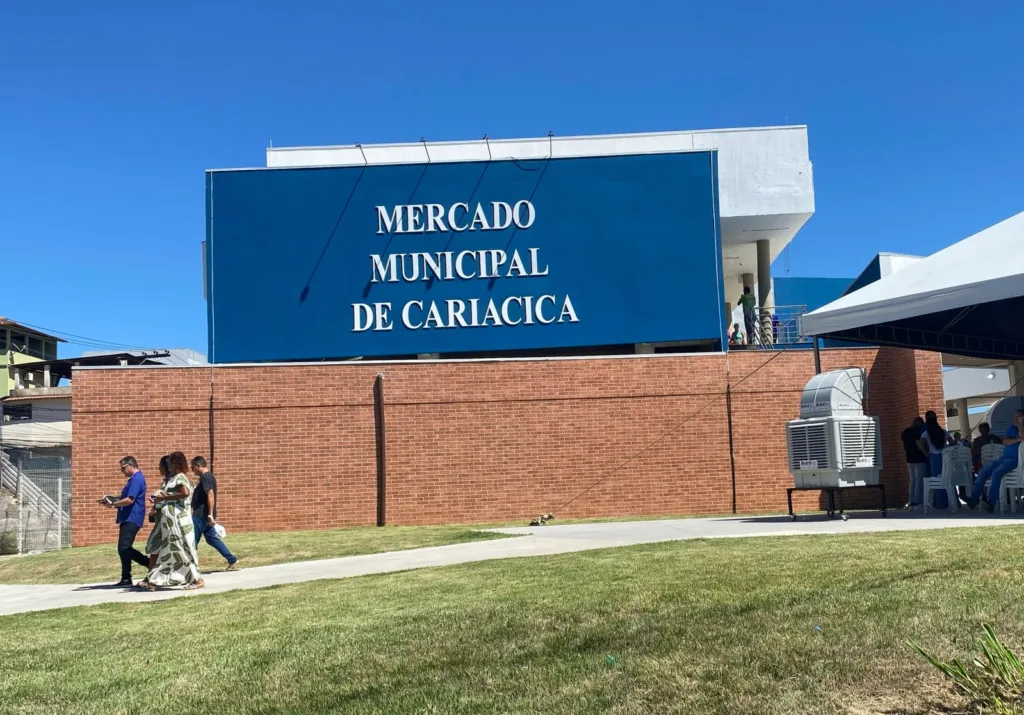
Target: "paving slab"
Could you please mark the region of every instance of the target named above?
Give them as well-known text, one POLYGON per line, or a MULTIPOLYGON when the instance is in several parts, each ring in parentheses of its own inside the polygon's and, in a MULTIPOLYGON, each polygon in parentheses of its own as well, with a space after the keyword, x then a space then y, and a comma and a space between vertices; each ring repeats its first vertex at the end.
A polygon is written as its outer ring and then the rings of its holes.
POLYGON ((1024 524, 1024 515, 995 516, 962 510, 953 515, 943 512, 926 515, 901 511, 889 513, 887 518, 877 513, 854 513, 848 521, 822 516, 805 516, 794 522, 787 516, 765 516, 558 524, 535 527, 498 528, 493 531, 519 537, 356 556, 264 566, 205 575, 206 588, 195 592, 173 589, 151 592, 112 587, 102 584, 37 585, 0 585, 0 616, 32 611, 123 602, 135 603, 327 579, 337 579, 499 559, 531 557, 677 540, 861 533, 922 530, 961 527, 992 527, 1024 524))

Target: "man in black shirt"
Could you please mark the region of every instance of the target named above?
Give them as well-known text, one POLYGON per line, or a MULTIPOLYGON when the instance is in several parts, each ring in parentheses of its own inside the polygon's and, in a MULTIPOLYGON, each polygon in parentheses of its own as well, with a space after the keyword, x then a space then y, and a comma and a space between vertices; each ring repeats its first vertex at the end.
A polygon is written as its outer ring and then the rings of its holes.
POLYGON ((913 509, 921 505, 923 497, 923 479, 929 477, 929 467, 926 457, 918 445, 924 426, 924 420, 919 416, 914 418, 912 426, 902 431, 901 438, 905 452, 909 475, 909 495, 907 507, 913 509))
POLYGON ((195 539, 197 548, 202 537, 228 561, 227 571, 236 570, 238 560, 225 545, 217 531, 217 489, 216 480, 203 456, 197 456, 191 460, 192 471, 199 479, 194 488, 192 498, 192 514, 195 539))

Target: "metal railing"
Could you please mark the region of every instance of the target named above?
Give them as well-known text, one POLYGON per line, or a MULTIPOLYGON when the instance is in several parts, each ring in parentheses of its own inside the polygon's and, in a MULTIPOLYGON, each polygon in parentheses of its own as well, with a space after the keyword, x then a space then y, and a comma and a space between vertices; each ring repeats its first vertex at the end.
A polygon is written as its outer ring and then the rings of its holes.
POLYGON ((70 547, 71 467, 24 470, 12 462, 5 453, 0 452, 0 553, 26 553, 32 551, 53 550, 70 547))
MULTIPOLYGON (((767 310, 755 308, 752 321, 744 320, 743 330, 748 333, 746 348, 751 349, 773 349, 780 347, 802 344, 811 344, 811 338, 803 336, 802 318, 808 311, 806 305, 778 306, 767 310)), ((733 348, 740 347, 733 344, 733 348)))

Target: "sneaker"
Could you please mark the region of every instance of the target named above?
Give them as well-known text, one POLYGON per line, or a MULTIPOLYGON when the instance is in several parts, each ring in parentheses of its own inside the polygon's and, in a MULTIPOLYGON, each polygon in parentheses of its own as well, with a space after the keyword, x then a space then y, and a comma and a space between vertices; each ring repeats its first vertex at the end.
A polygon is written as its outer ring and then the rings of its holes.
POLYGON ((986 511, 991 514, 995 512, 996 505, 986 502, 986 511))
POLYGON ((130 579, 121 579, 114 587, 134 587, 134 582, 130 579))
POLYGON ((233 571, 238 570, 239 566, 238 565, 238 560, 236 559, 237 560, 231 563, 227 566, 226 571, 233 571))
POLYGON ((973 510, 977 508, 979 502, 969 497, 965 500, 968 508, 973 510))

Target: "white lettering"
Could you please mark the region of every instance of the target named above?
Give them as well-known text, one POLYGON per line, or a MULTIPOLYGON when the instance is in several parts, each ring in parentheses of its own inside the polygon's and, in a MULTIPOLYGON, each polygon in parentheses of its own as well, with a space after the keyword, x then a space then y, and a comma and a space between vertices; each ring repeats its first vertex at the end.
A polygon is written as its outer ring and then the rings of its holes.
POLYGON ((458 202, 448 207, 447 213, 443 204, 398 205, 392 208, 390 214, 385 206, 376 206, 378 225, 377 234, 430 233, 451 231, 460 232, 468 230, 472 231, 505 230, 514 223, 518 229, 529 229, 536 221, 536 211, 531 201, 523 199, 512 205, 503 201, 492 201, 490 215, 479 201, 472 210, 468 203, 458 202), (471 215, 473 219, 468 223, 459 223, 471 215), (447 215, 447 226, 444 220, 447 215))
POLYGON ((425 328, 435 327, 436 328, 444 328, 445 326, 442 320, 438 309, 436 303, 431 302, 426 320, 424 324, 425 328), (434 326, 430 326, 432 322, 434 326))
POLYGON ((491 264, 490 277, 494 278, 498 278, 501 267, 506 263, 507 255, 505 251, 498 249, 492 249, 488 251, 491 257, 491 264))
POLYGON ((489 272, 487 268, 487 258, 488 250, 481 250, 477 252, 478 266, 479 269, 478 274, 478 278, 485 279, 489 277, 489 272))
POLYGON ((403 279, 408 282, 416 281, 419 277, 419 265, 418 254, 401 254, 402 274, 403 279), (407 262, 410 266, 410 271, 407 273, 406 266, 407 262), (411 275, 407 274, 411 271, 411 275))
POLYGON ((444 215, 444 207, 440 204, 426 204, 427 216, 427 223, 426 232, 446 232, 447 228, 444 223, 443 217, 444 215))
POLYGON ((463 266, 463 261, 466 256, 475 256, 476 255, 474 251, 467 250, 459 253, 455 262, 455 267, 456 273, 460 279, 466 280, 474 278, 476 274, 475 272, 471 273, 466 272, 463 266))
POLYGON ((525 304, 524 310, 525 316, 523 323, 526 325, 531 325, 535 324, 534 318, 533 297, 531 296, 526 296, 524 300, 525 304))
POLYGON ((438 252, 435 259, 435 254, 423 253, 422 257, 424 265, 423 276, 423 280, 430 280, 428 276, 428 270, 433 273, 438 280, 442 279, 441 265, 442 261, 442 253, 438 252))
POLYGON ((353 303, 353 325, 352 332, 363 332, 367 330, 371 327, 373 320, 373 312, 370 305, 362 303, 353 303))
POLYGON ((567 316, 570 323, 575 323, 579 321, 571 301, 567 294, 563 303, 562 310, 558 319, 558 323, 562 323, 567 316))
POLYGON ((501 322, 498 310, 492 298, 488 303, 483 320, 481 323, 482 326, 487 326, 488 319, 492 319, 495 326, 500 326, 501 322))
POLYGON ((480 327, 479 318, 479 299, 475 298, 469 299, 471 314, 470 323, 471 327, 480 327))
POLYGON ((555 318, 545 319, 542 309, 542 307, 545 301, 550 301, 553 307, 555 303, 555 295, 541 295, 536 302, 536 314, 538 322, 546 325, 555 322, 555 318))
POLYGON ((448 209, 448 223, 452 231, 457 232, 465 231, 467 227, 459 225, 456 218, 456 210, 458 207, 462 207, 464 216, 470 211, 467 203, 455 203, 448 209))
POLYGON ((539 264, 539 256, 538 258, 539 248, 529 248, 531 270, 530 268, 530 277, 536 277, 547 276, 549 271, 549 267, 545 265, 543 272, 540 272, 538 268, 539 264))
POLYGON ((371 258, 372 267, 371 280, 372 283, 378 283, 378 275, 380 281, 398 282, 397 268, 396 263, 396 254, 388 255, 386 267, 379 255, 372 253, 371 258))
POLYGON ((403 307, 402 316, 402 322, 407 329, 413 330, 421 328, 423 323, 413 324, 410 317, 410 308, 413 306, 417 306, 422 312, 423 304, 419 301, 414 300, 409 302, 403 307))
POLYGON ((408 219, 408 233, 423 233, 425 229, 424 225, 421 223, 423 207, 422 205, 410 205, 406 207, 406 212, 408 219))
POLYGON ((382 206, 376 206, 378 221, 378 235, 394 232, 399 233, 403 233, 403 221, 402 206, 395 206, 391 215, 387 214, 386 207, 382 206))
POLYGON ((389 302, 374 303, 374 331, 390 331, 393 326, 389 317, 391 305, 390 301, 389 302))
POLYGON ((448 323, 447 328, 456 328, 456 321, 460 327, 470 327, 464 317, 464 313, 466 306, 464 300, 454 299, 447 299, 448 323))
POLYGON ((535 221, 536 215, 534 207, 530 201, 526 200, 520 200, 515 205, 512 211, 512 217, 518 229, 525 230, 531 227, 535 221), (527 212, 527 216, 525 221, 521 220, 521 211, 524 206, 527 212))
POLYGON ((476 226, 479 223, 481 227, 480 230, 489 230, 490 228, 485 214, 481 204, 477 204, 473 220, 470 226, 470 230, 473 231, 477 230, 476 226))
POLYGON ((508 203, 497 201, 492 203, 492 230, 505 230, 511 225, 512 219, 512 208, 508 203))
POLYGON ((510 296, 505 299, 502 304, 501 313, 502 321, 507 325, 514 326, 522 322, 522 318, 514 321, 509 317, 509 306, 514 302, 518 304, 522 309, 522 299, 515 296, 510 296))
POLYGON ((444 280, 453 280, 453 256, 452 252, 444 251, 445 267, 445 273, 444 280))
POLYGON ((517 249, 515 249, 510 260, 508 273, 505 275, 508 277, 512 277, 515 270, 517 277, 526 277, 527 273, 522 260, 517 249))

